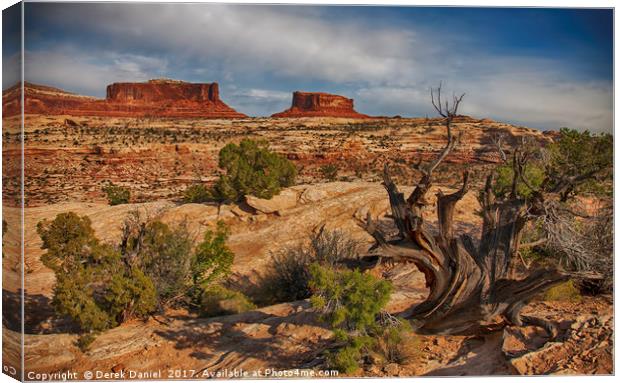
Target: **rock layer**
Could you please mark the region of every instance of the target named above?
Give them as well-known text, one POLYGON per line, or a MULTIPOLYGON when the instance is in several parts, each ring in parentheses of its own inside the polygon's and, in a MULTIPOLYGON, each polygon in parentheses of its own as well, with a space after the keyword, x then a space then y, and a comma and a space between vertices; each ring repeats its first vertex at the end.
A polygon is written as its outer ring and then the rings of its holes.
MULTIPOLYGON (((55 88, 28 83, 24 83, 25 114, 89 116, 130 117, 189 117, 212 118, 241 118, 248 117, 236 111, 224 103, 219 97, 218 83, 190 83, 172 80, 151 80, 143 83, 115 83, 107 86, 106 99, 99 99, 74 94, 55 88)), ((20 89, 17 85, 3 92, 3 112, 5 116, 20 114, 20 89)))
POLYGON ((361 114, 354 110, 354 100, 338 95, 316 92, 303 92, 297 91, 293 93, 292 107, 280 113, 273 114, 272 117, 333 117, 356 118, 370 118, 367 115, 361 114))

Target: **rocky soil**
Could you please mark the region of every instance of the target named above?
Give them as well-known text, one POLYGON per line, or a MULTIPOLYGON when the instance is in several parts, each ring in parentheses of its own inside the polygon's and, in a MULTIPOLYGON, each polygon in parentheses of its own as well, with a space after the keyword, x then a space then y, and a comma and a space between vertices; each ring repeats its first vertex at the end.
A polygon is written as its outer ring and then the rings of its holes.
MULTIPOLYGON (((146 322, 132 322, 108 331, 97 338, 88 352, 82 353, 75 345, 76 335, 68 334, 26 335, 26 370, 39 372, 74 371, 81 377, 84 371, 96 370, 105 372, 134 371, 143 373, 161 370, 166 378, 168 373, 180 370, 188 377, 205 378, 210 373, 239 370, 248 372, 274 370, 309 370, 317 372, 325 368, 324 361, 325 352, 329 347, 332 334, 318 323, 307 302, 301 301, 273 306, 238 315, 207 319, 190 317, 181 313, 164 318, 155 317, 146 322)), ((404 363, 366 366, 351 376, 450 376, 578 374, 613 374, 613 327, 609 303, 599 299, 588 299, 581 304, 573 307, 566 303, 545 303, 550 315, 561 314, 566 309, 580 316, 565 318, 559 340, 548 342, 536 328, 509 329, 484 337, 444 336, 419 336, 419 351, 404 363), (501 351, 518 342, 537 346, 537 351, 524 350, 521 356, 512 358, 501 351)), ((17 334, 5 329, 5 343, 17 342, 17 334)))
MULTIPOLYGON (((436 154, 445 144, 445 129, 437 119, 369 119, 365 120, 336 118, 261 118, 230 120, 194 119, 87 117, 27 115, 25 123, 25 189, 27 206, 38 206, 68 201, 105 202, 102 186, 110 182, 130 188, 134 202, 151 201, 159 199, 178 200, 187 186, 197 182, 210 183, 218 177, 218 152, 225 144, 247 138, 268 140, 270 148, 292 159, 299 171, 299 183, 312 183, 326 181, 321 167, 329 164, 337 168, 337 180, 378 182, 384 163, 389 163, 398 182, 407 184, 413 182, 414 172, 410 165, 436 154)), ((462 143, 447 159, 444 165, 452 168, 443 181, 456 183, 458 179, 449 179, 464 169, 479 170, 472 173, 475 182, 485 168, 499 160, 491 135, 504 134, 508 145, 514 144, 523 137, 545 142, 550 138, 540 131, 491 121, 463 118, 454 124, 455 130, 462 133, 462 143)), ((9 194, 17 192, 20 167, 19 118, 11 117, 4 120, 3 180, 9 194)), ((5 203, 17 204, 15 199, 8 198, 5 203)))

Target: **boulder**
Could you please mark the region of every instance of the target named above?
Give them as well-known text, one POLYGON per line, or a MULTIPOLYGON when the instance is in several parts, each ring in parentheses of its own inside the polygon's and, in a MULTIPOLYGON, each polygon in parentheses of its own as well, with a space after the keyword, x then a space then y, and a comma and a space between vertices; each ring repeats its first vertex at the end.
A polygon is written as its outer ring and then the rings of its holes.
POLYGON ((292 208, 297 205, 298 195, 294 190, 288 189, 284 189, 279 194, 274 196, 270 199, 264 199, 248 195, 245 196, 246 203, 257 211, 261 213, 269 214, 292 208))

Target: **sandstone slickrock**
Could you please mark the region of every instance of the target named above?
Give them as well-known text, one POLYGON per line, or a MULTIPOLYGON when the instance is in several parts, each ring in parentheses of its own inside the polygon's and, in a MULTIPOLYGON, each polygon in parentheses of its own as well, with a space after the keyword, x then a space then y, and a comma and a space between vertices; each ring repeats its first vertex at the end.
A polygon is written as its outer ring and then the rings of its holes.
POLYGON ((258 211, 266 214, 275 213, 282 210, 294 207, 298 201, 298 193, 293 189, 284 189, 279 194, 274 196, 270 199, 263 199, 250 195, 246 195, 245 198, 247 204, 258 211))
MULTIPOLYGON (((53 219, 58 213, 70 211, 89 216, 96 234, 102 241, 113 244, 118 242, 123 222, 130 212, 138 210, 142 217, 157 218, 172 225, 186 223, 189 231, 198 239, 219 220, 224 220, 232 230, 228 244, 236 254, 233 271, 244 274, 263 269, 270 260, 269 254, 289 245, 293 245, 308 238, 309 234, 324 226, 329 230, 342 230, 359 240, 370 243, 371 237, 358 225, 362 212, 369 212, 375 217, 384 215, 389 208, 384 188, 378 183, 356 182, 335 182, 313 185, 299 185, 283 189, 280 195, 286 202, 276 207, 279 214, 267 214, 240 208, 236 205, 185 204, 181 205, 166 201, 110 206, 100 203, 63 203, 25 209, 25 229, 27 234, 25 240, 26 261, 30 271, 27 276, 28 293, 50 296, 54 282, 53 272, 43 266, 39 259, 43 252, 40 238, 36 232, 36 224, 43 219, 53 219), (295 195, 320 195, 313 202, 299 200, 293 205, 295 195)), ((475 215, 457 213, 456 219, 464 222, 479 219, 475 215)), ((464 200, 472 206, 478 206, 474 193, 468 193, 464 200)), ((12 240, 17 235, 17 228, 10 227, 5 237, 12 240)), ((5 268, 6 277, 14 274, 5 268)), ((411 189, 404 186, 403 191, 407 192, 411 189)), ((5 259, 7 265, 13 259, 5 259)))
POLYGON ((369 116, 359 113, 354 110, 354 100, 338 95, 319 92, 303 92, 297 91, 293 93, 292 107, 280 113, 273 114, 272 117, 333 117, 356 118, 370 118, 369 116))
MULTIPOLYGON (((237 112, 222 101, 219 97, 219 87, 217 83, 190 83, 181 81, 164 79, 158 79, 140 83, 135 82, 110 84, 107 88, 106 99, 101 99, 73 94, 60 89, 24 82, 25 114, 122 117, 190 117, 213 118, 244 118, 248 116, 237 112)), ((3 112, 5 116, 20 114, 20 89, 19 84, 3 92, 3 112)))
MULTIPOLYGON (((34 371, 49 372, 65 369, 81 372, 91 369, 110 370, 121 363, 129 370, 169 369, 171 361, 190 369, 256 368, 287 368, 312 364, 321 358, 317 355, 330 345, 331 333, 317 323, 307 301, 272 306, 241 314, 209 319, 173 315, 167 324, 152 319, 147 322, 133 321, 101 334, 92 345, 92 350, 84 354, 74 345, 78 335, 68 333, 44 334, 30 332, 24 336, 29 355, 29 368, 34 371)), ((31 271, 26 274, 26 297, 44 296, 49 303, 55 276, 40 263, 41 243, 34 228, 40 219, 51 219, 61 212, 73 211, 90 217, 97 236, 104 242, 114 244, 118 242, 121 225, 127 214, 137 209, 143 216, 158 217, 168 223, 187 223, 189 231, 198 238, 224 216, 231 229, 229 245, 236 254, 233 272, 248 275, 268 265, 269 253, 306 238, 310 232, 324 225, 342 230, 362 240, 369 239, 356 220, 366 210, 386 224, 385 214, 389 208, 383 187, 378 183, 354 182, 336 182, 314 185, 299 185, 283 190, 284 194, 301 195, 305 192, 321 196, 310 202, 301 201, 274 214, 235 209, 235 205, 186 204, 182 205, 164 201, 114 206, 92 203, 66 203, 26 209, 25 222, 27 235, 25 253, 31 271), (250 217, 264 217, 263 221, 251 221, 250 217)), ((502 349, 501 332, 487 340, 455 336, 424 337, 424 346, 412 365, 390 369, 390 373, 402 376, 416 374, 449 375, 481 375, 523 372, 536 374, 557 373, 608 373, 613 370, 611 354, 613 347, 613 317, 603 313, 602 307, 586 303, 558 309, 557 304, 535 308, 536 312, 566 318, 566 312, 591 312, 594 308, 602 315, 586 315, 560 327, 567 332, 557 341, 560 345, 545 349, 547 354, 525 349, 525 354, 509 363, 502 349)), ((414 265, 392 269, 387 265, 383 275, 393 282, 395 290, 388 307, 389 312, 396 313, 416 302, 420 302, 427 293, 423 276, 414 265)), ((456 221, 478 223, 476 193, 468 193, 462 202, 467 211, 456 210, 456 221)), ((4 342, 18 345, 21 339, 16 332, 6 328, 4 342)), ((14 238, 19 230, 10 226, 5 240, 14 238)), ((538 338, 540 333, 526 329, 522 336, 538 338)), ((8 355, 9 360, 18 360, 16 355, 8 355)), ((406 195, 412 188, 404 187, 403 191, 406 195)), ((5 268, 4 279, 11 273, 5 268)))

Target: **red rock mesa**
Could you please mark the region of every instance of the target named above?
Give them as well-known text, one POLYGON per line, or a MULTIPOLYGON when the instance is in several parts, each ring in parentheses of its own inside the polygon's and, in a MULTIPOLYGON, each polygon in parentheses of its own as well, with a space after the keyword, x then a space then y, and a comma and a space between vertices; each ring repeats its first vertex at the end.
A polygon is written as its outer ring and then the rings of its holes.
MULTIPOLYGON (((25 114, 72 115, 124 117, 189 117, 212 118, 243 118, 248 116, 236 111, 221 101, 217 83, 190 83, 167 79, 165 80, 152 80, 141 83, 115 83, 107 86, 106 99, 98 99, 91 97, 78 95, 55 88, 33 84, 26 82, 24 88, 25 114)), ((20 97, 19 86, 17 85, 3 92, 3 112, 5 116, 19 114, 20 110, 20 97)))
POLYGON ((356 118, 370 118, 369 116, 355 112, 353 105, 353 100, 342 96, 316 92, 303 92, 297 91, 293 93, 292 107, 280 113, 273 114, 272 117, 333 117, 356 118))

